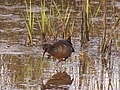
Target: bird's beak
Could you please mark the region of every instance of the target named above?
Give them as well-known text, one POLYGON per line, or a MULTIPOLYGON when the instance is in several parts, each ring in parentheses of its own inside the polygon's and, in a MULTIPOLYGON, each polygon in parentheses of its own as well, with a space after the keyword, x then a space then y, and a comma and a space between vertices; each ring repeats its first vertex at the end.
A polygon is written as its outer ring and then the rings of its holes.
POLYGON ((44 56, 46 52, 46 50, 44 50, 42 58, 43 61, 44 57, 44 56))

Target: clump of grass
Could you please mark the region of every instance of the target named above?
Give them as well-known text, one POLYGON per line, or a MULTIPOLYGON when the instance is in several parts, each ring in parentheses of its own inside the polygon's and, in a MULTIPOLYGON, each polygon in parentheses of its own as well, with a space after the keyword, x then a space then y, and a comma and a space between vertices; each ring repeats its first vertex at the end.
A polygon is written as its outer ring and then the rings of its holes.
MULTIPOLYGON (((46 14, 46 7, 45 0, 44 0, 40 2, 40 6, 39 6, 41 10, 40 13, 41 18, 40 19, 37 17, 38 24, 41 30, 42 38, 45 39, 45 37, 47 34, 50 35, 51 33, 51 23, 50 25, 51 22, 49 17, 48 19, 48 16, 46 14), (47 32, 48 30, 48 33, 47 32)), ((51 15, 51 11, 50 9, 50 13, 51 15)), ((45 42, 45 40, 42 41, 45 42)))
POLYGON ((32 11, 32 4, 31 0, 29 2, 30 4, 28 8, 27 0, 26 2, 25 0, 26 8, 26 14, 24 15, 23 13, 22 15, 25 21, 26 27, 28 32, 29 42, 30 45, 33 46, 33 35, 32 34, 34 26, 34 13, 32 11), (27 20, 26 18, 27 16, 27 20))
MULTIPOLYGON (((57 11, 58 20, 60 21, 62 26, 63 34, 64 39, 66 39, 67 35, 67 26, 69 22, 72 9, 72 6, 71 9, 68 3, 68 5, 65 12, 64 17, 66 18, 61 17, 63 16, 61 12, 60 13, 61 9, 57 8, 59 7, 57 6, 55 1, 53 0, 53 3, 57 11)), ((62 10, 63 8, 63 0, 62 2, 62 10)), ((74 25, 73 23, 72 28, 74 25)), ((73 31, 73 28, 72 29, 73 31)))
MULTIPOLYGON (((62 0, 62 9, 58 8, 58 7, 55 1, 53 0, 52 2, 54 6, 55 7, 50 7, 49 12, 47 12, 49 14, 46 14, 46 10, 45 11, 46 7, 46 3, 45 0, 44 0, 39 3, 41 3, 40 6, 41 11, 40 14, 41 18, 40 19, 37 17, 38 24, 41 30, 42 37, 42 39, 44 35, 52 36, 50 35, 57 36, 59 33, 59 29, 61 28, 63 32, 64 38, 65 40, 67 35, 68 34, 66 29, 68 29, 68 25, 70 20, 70 17, 72 9, 69 5, 68 3, 68 5, 65 12, 61 12, 61 10, 63 10, 64 3, 62 0), (59 25, 57 24, 60 23, 59 25), (55 13, 56 12, 58 13, 55 13), (47 16, 48 15, 50 16, 47 16)), ((75 20, 74 22, 73 20, 72 25, 73 26, 69 27, 69 31, 70 35, 72 35, 74 27, 74 24, 75 20)))

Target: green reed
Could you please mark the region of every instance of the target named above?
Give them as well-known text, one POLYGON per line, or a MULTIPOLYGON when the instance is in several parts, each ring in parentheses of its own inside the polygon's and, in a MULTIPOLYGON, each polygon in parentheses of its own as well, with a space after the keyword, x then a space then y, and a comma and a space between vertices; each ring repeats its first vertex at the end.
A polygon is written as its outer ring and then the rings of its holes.
MULTIPOLYGON (((67 26, 69 22, 72 9, 71 7, 70 9, 69 3, 66 9, 65 14, 60 12, 61 10, 61 9, 59 9, 55 1, 53 0, 53 4, 54 4, 57 11, 57 16, 59 21, 60 20, 62 26, 63 34, 64 36, 62 37, 66 38, 67 33, 66 28, 67 30, 67 26), (63 18, 64 15, 65 18, 63 18)), ((63 10, 63 0, 62 2, 62 10, 63 10)))
POLYGON ((72 9, 73 8, 69 8, 69 5, 68 5, 66 10, 65 19, 65 29, 67 27, 70 17, 72 9), (70 9, 70 11, 68 10, 70 9))
POLYGON ((28 8, 27 0, 26 2, 25 0, 26 8, 26 14, 24 15, 23 13, 22 15, 25 21, 26 26, 28 33, 29 40, 29 44, 32 46, 33 45, 33 41, 32 34, 34 26, 34 13, 32 13, 32 4, 31 0, 29 2, 30 4, 28 8), (26 18, 27 16, 27 20, 26 18), (29 9, 29 7, 30 7, 30 8, 29 9))
POLYGON ((45 31, 45 25, 46 19, 45 6, 45 0, 44 0, 43 5, 41 0, 41 8, 42 9, 41 12, 41 20, 42 32, 43 34, 45 31))
POLYGON ((64 7, 64 0, 61 0, 62 4, 62 11, 64 7))
MULTIPOLYGON (((87 18, 88 21, 89 16, 89 0, 86 0, 86 6, 85 10, 86 8, 85 12, 86 11, 87 18)), ((87 26, 89 22, 87 21, 87 22, 87 26)))
POLYGON ((85 27, 86 31, 85 29, 86 33, 85 31, 86 34, 86 40, 89 41, 89 31, 90 33, 89 29, 90 31, 89 22, 90 24, 89 19, 89 0, 86 0, 85 5, 85 16, 86 20, 85 18, 86 26, 85 25, 86 29, 85 27))
POLYGON ((51 37, 51 35, 55 36, 55 22, 54 15, 55 11, 54 13, 54 8, 52 7, 50 7, 50 11, 49 12, 50 16, 48 20, 48 32, 51 37))
POLYGON ((82 18, 81 23, 82 21, 81 26, 81 47, 83 47, 89 40, 89 34, 90 30, 89 23, 89 4, 88 0, 86 2, 85 0, 82 4, 82 18))
POLYGON ((60 14, 60 10, 57 5, 55 1, 53 0, 53 4, 54 4, 57 11, 59 21, 60 20, 63 26, 63 24, 64 24, 61 13, 60 14))
POLYGON ((55 36, 59 34, 60 33, 58 33, 61 28, 62 28, 64 36, 64 38, 66 38, 67 32, 67 30, 65 29, 69 28, 70 35, 71 34, 72 34, 74 27, 74 21, 71 22, 73 23, 71 27, 68 27, 70 20, 70 17, 72 9, 69 5, 68 3, 68 5, 65 12, 62 12, 64 4, 63 0, 62 3, 62 10, 60 7, 59 9, 55 1, 54 0, 52 1, 54 6, 55 7, 50 7, 49 11, 48 11, 46 15, 46 9, 45 11, 46 7, 46 1, 44 0, 40 2, 41 3, 40 6, 40 10, 41 8, 40 15, 41 16, 40 20, 38 15, 37 18, 38 24, 41 30, 41 33, 44 33, 50 36, 52 35, 55 36), (59 21, 60 23, 60 25, 56 25, 58 24, 59 21), (64 15, 64 19, 63 17, 64 15), (56 12, 58 13, 55 13, 56 12))
POLYGON ((103 21, 103 31, 102 44, 101 51, 102 55, 105 55, 107 43, 107 39, 106 41, 107 38, 106 37, 106 21, 107 11, 106 13, 107 9, 107 5, 105 0, 103 3, 104 8, 103 21))
POLYGON ((100 1, 99 3, 93 14, 93 18, 97 17, 98 14, 100 10, 102 4, 101 3, 100 1))
POLYGON ((70 34, 72 37, 74 30, 75 20, 73 20, 71 29, 69 29, 70 34))

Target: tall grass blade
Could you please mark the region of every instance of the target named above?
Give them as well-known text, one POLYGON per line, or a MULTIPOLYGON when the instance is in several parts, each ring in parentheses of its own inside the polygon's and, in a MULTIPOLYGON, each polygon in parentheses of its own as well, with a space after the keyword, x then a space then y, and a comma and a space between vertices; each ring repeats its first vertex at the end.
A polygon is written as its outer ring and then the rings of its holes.
POLYGON ((60 13, 60 9, 58 9, 58 8, 54 0, 53 0, 53 4, 54 4, 57 10, 58 16, 61 21, 62 25, 64 25, 63 18, 62 20, 62 15, 60 13))
POLYGON ((74 29, 75 20, 73 20, 71 29, 70 30, 70 35, 72 36, 74 29))
POLYGON ((70 12, 68 12, 69 7, 67 8, 66 16, 67 16, 67 18, 65 23, 65 27, 67 27, 67 25, 70 18, 71 12, 72 11, 70 7, 70 12), (68 12, 68 13, 67 12, 68 12))
POLYGON ((98 14, 100 10, 101 6, 101 4, 99 4, 93 15, 93 18, 95 18, 98 14))

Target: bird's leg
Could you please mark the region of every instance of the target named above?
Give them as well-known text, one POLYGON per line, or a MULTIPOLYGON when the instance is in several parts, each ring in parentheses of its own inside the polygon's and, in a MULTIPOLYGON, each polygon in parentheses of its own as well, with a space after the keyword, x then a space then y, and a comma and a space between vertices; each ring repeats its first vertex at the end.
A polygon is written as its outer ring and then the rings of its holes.
POLYGON ((66 58, 63 60, 61 61, 66 61, 67 58, 66 58))
POLYGON ((57 62, 56 66, 57 65, 62 61, 66 61, 67 58, 63 59, 61 59, 57 62))
POLYGON ((58 65, 61 61, 65 61, 63 59, 59 59, 59 61, 55 64, 58 65))
POLYGON ((51 58, 51 54, 50 56, 49 54, 47 58, 50 59, 51 58))

